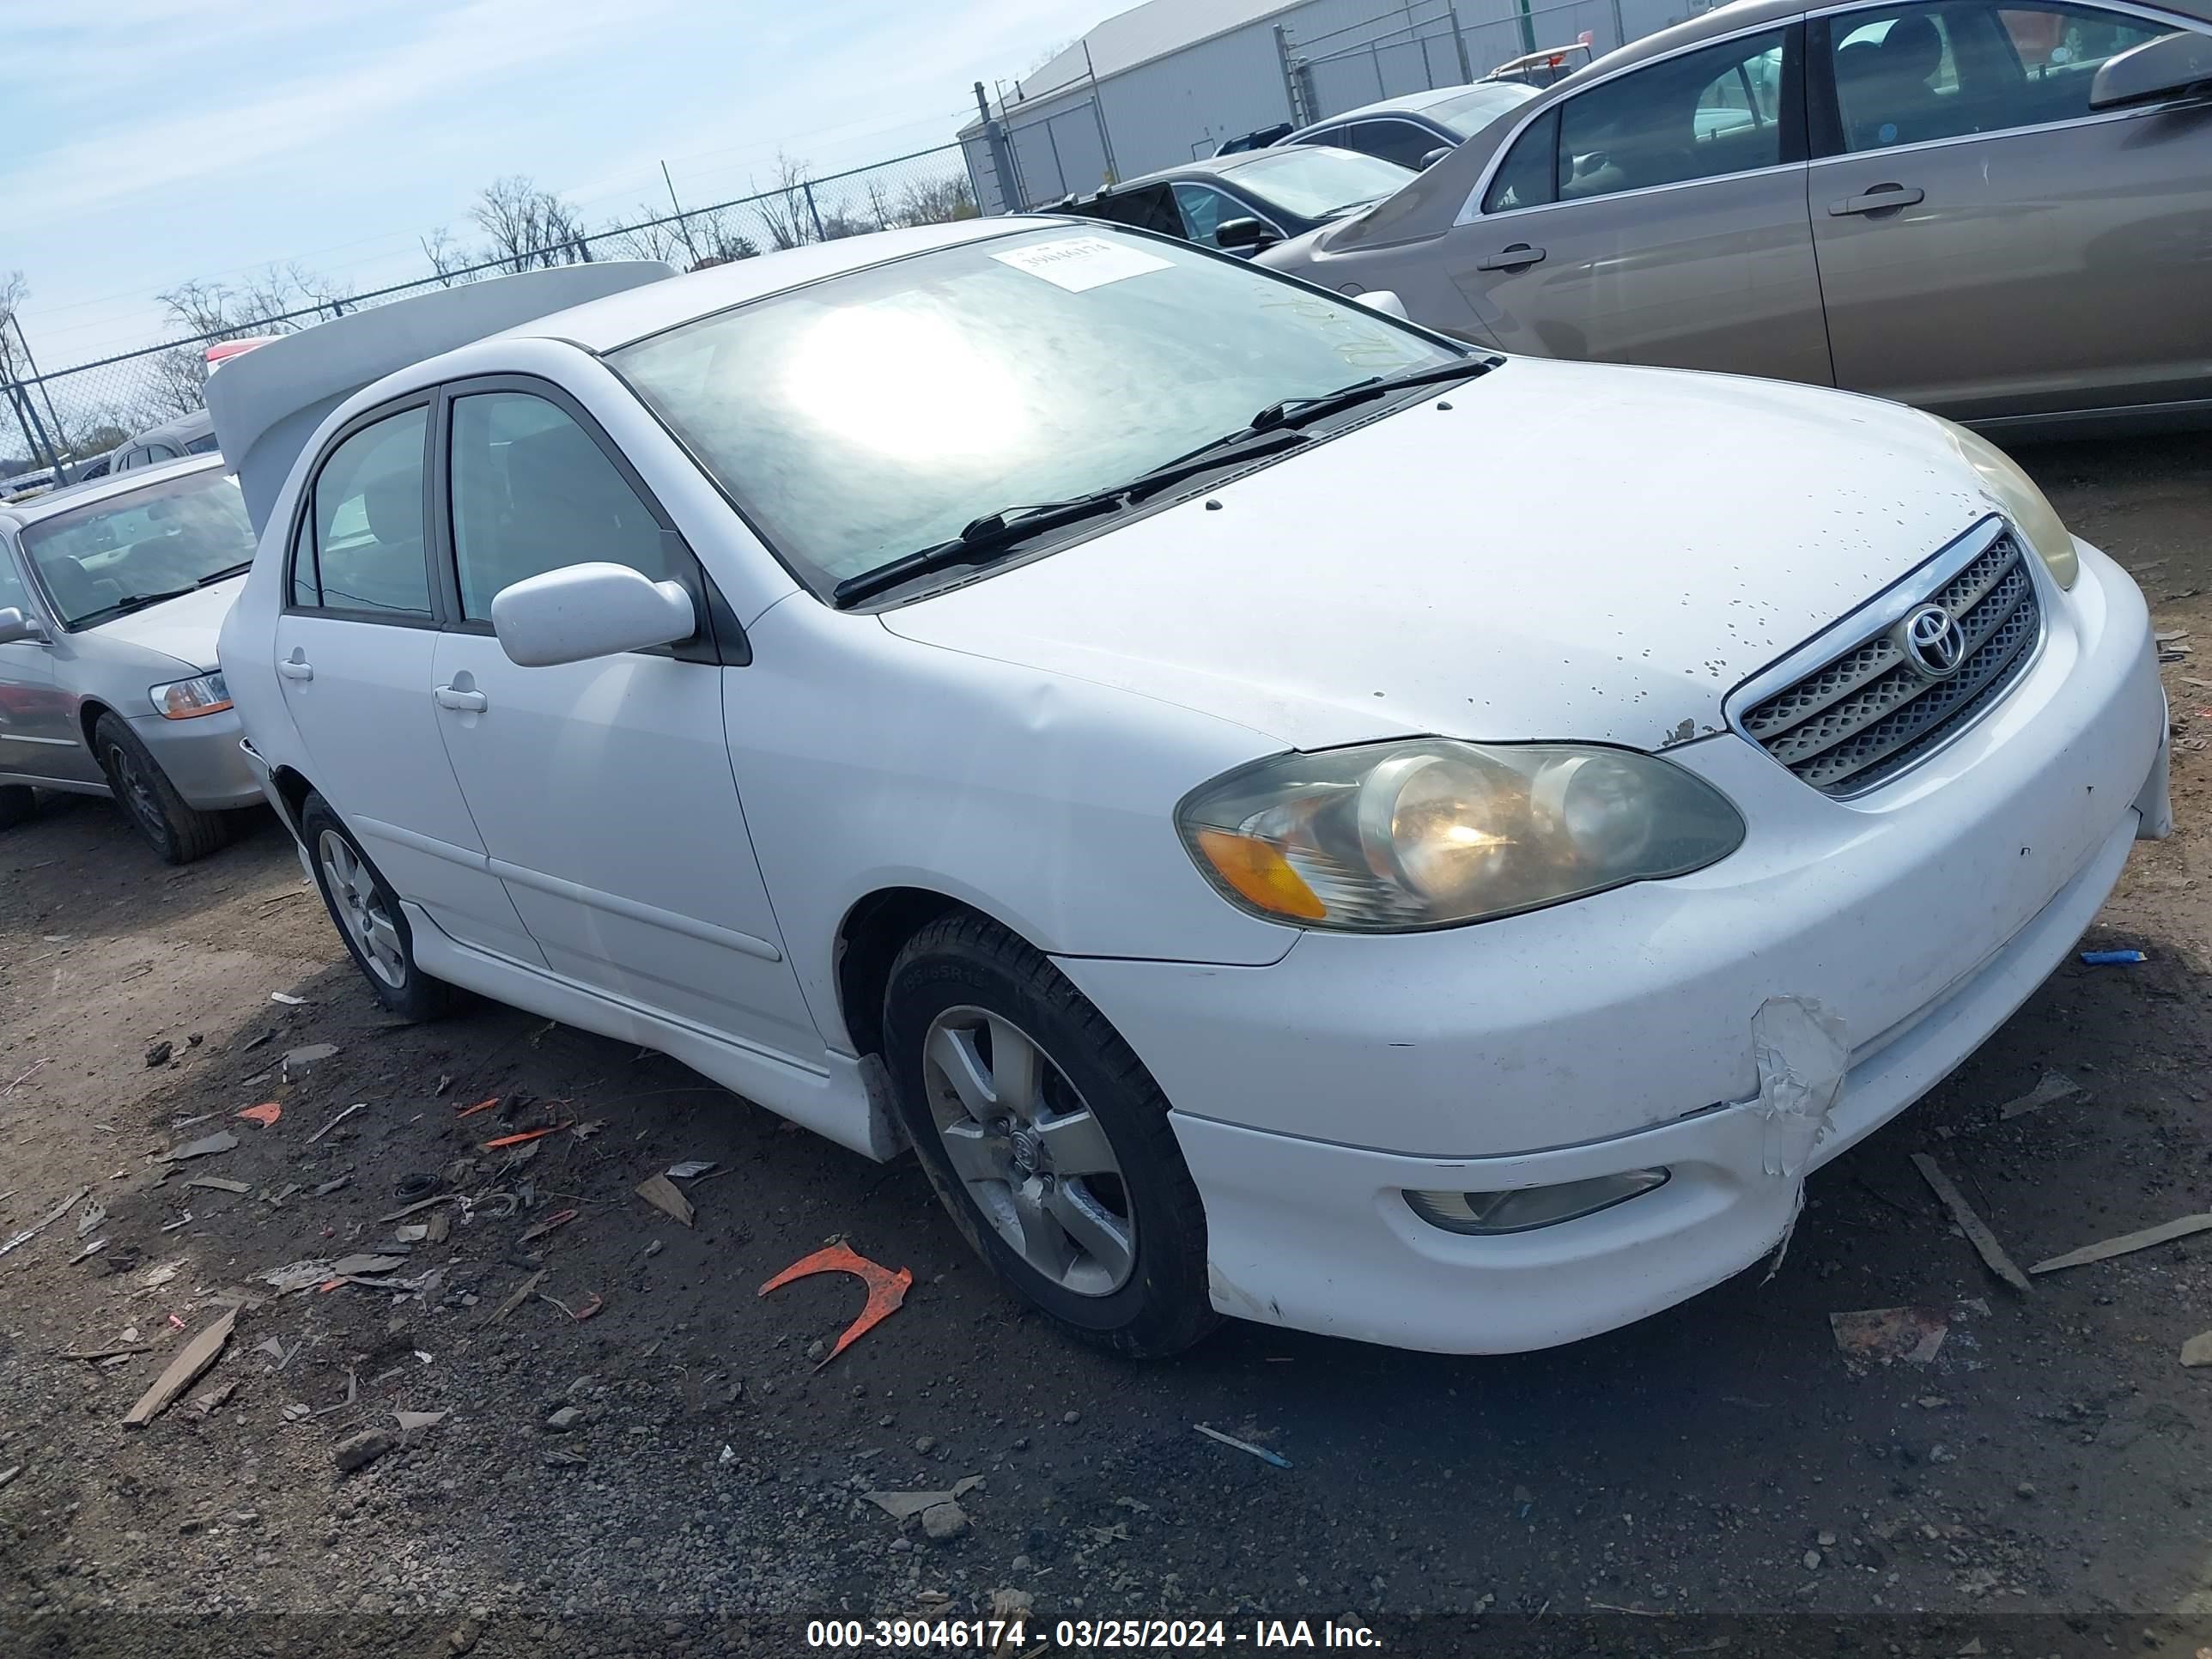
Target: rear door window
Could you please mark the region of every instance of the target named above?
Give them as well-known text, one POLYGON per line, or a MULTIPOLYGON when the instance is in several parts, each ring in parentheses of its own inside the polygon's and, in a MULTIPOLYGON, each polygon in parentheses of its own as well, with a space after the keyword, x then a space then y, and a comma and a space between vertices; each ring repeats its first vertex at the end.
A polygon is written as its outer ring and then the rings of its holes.
POLYGON ((1997 6, 1968 3, 1905 6, 1830 19, 1826 71, 1832 77, 1842 148, 1857 153, 2087 118, 2095 72, 2109 58, 2173 31, 2149 20, 2072 5, 1997 6))
POLYGON ((1785 33, 1778 28, 1723 43, 1640 68, 1569 99, 1561 106, 1557 189, 1559 200, 1569 201, 1716 178, 1778 165, 1784 160, 1784 122, 1778 118, 1785 33))
POLYGON ((1425 157, 1438 148, 1450 148, 1453 143, 1412 122, 1401 119, 1375 119, 1356 125, 1349 147, 1418 171, 1421 169, 1425 157))
POLYGON ((1559 119, 1556 107, 1538 117, 1520 136, 1493 176, 1481 209, 1486 215, 1549 204, 1557 199, 1557 151, 1559 119))
POLYGON ((363 612, 397 620, 428 620, 432 615, 423 510, 423 486, 428 410, 419 406, 393 414, 356 431, 330 452, 315 479, 306 535, 295 544, 293 598, 298 605, 311 593, 314 605, 331 611, 363 612), (302 552, 312 562, 312 574, 303 583, 300 563, 302 552))

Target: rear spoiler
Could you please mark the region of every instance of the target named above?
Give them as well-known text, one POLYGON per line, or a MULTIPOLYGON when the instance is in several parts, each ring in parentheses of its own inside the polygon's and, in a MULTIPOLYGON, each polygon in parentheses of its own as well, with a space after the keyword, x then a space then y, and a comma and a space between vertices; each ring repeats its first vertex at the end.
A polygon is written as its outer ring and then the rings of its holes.
POLYGON ((204 396, 222 453, 236 471, 256 536, 259 536, 295 461, 326 415, 353 393, 392 373, 463 345, 602 297, 676 276, 673 267, 659 261, 591 262, 520 273, 440 290, 348 313, 233 357, 207 380, 204 396))

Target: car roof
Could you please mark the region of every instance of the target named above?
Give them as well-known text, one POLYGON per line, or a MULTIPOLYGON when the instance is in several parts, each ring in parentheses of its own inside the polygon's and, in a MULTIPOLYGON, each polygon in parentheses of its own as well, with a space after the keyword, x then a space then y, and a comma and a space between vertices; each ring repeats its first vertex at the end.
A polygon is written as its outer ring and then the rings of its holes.
MULTIPOLYGON (((1270 159, 1279 159, 1291 147, 1286 140, 1255 149, 1191 160, 1122 181, 1099 193, 1101 197, 1112 197, 1131 188, 1176 179, 1228 173, 1270 159)), ((1336 149, 1340 147, 1307 144, 1294 147, 1305 150, 1336 149)), ((1363 160, 1382 159, 1349 151, 1361 155, 1363 160)), ((1342 118, 1333 118, 1329 125, 1334 125, 1342 118)))
POLYGON ((208 411, 204 408, 140 430, 118 448, 128 448, 140 444, 176 438, 189 439, 204 435, 212 431, 212 420, 208 411))
POLYGON ((1279 147, 1297 142, 1301 134, 1327 127, 1336 127, 1356 120, 1396 113, 1419 112, 1492 83, 1473 82, 1416 91, 1382 100, 1338 112, 1300 129, 1274 147, 1279 147))
POLYGON ((66 511, 104 499, 128 495, 138 489, 194 471, 222 469, 224 461, 219 453, 208 453, 183 457, 64 486, 23 502, 0 506, 0 515, 19 528, 62 511, 66 511))
POLYGON ((1063 218, 1002 216, 861 234, 763 254, 615 293, 500 331, 504 336, 562 339, 595 352, 609 352, 657 333, 741 304, 912 255, 1069 222, 1063 218))

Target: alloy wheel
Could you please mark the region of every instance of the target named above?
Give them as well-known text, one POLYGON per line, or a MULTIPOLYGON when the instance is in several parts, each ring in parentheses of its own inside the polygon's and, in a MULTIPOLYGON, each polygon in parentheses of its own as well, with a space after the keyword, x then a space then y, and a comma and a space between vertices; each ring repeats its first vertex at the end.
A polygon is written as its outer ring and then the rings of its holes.
POLYGON ((1110 1295, 1127 1282, 1136 1264, 1136 1224, 1121 1168, 1103 1127, 1066 1075, 1033 1037, 1003 1017, 963 1005, 945 1010, 931 1023, 923 1046, 923 1075, 931 1111, 951 1166, 989 1226, 1035 1270, 1070 1291, 1095 1297, 1110 1295))
POLYGON ((110 744, 106 758, 113 791, 144 834, 158 847, 166 846, 171 833, 151 781, 136 757, 120 744, 110 744))
POLYGON ((406 954, 395 923, 365 862, 344 838, 333 830, 324 830, 318 839, 317 857, 339 921, 366 964, 379 979, 395 990, 404 988, 408 969, 406 954))

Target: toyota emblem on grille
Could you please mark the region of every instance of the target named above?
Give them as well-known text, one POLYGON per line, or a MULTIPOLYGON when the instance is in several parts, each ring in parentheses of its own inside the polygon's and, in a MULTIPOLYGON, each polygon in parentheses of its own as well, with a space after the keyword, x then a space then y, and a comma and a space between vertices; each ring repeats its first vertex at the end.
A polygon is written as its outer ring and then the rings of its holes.
POLYGON ((1930 681, 1946 679, 1959 671, 1966 656, 1966 639, 1956 618, 1942 605, 1926 605, 1910 613, 1899 627, 1895 636, 1898 645, 1913 668, 1930 681))

